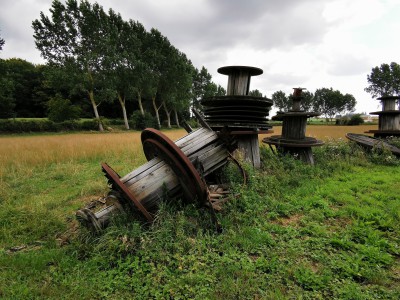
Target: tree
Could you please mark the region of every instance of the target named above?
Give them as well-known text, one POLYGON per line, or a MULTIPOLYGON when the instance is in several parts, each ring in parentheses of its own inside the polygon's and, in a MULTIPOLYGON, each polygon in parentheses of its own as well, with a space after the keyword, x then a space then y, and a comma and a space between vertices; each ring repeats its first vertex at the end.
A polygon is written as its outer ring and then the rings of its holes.
MULTIPOLYGON (((105 71, 110 88, 114 90, 121 108, 126 130, 129 126, 126 108, 126 100, 134 97, 135 91, 134 86, 137 85, 137 75, 139 62, 138 62, 140 42, 137 36, 137 29, 144 27, 140 24, 132 21, 126 22, 122 19, 121 15, 116 13, 110 9, 108 15, 108 26, 107 31, 103 37, 105 40, 104 46, 105 57, 104 61, 105 71)), ((144 114, 140 99, 140 106, 142 114, 144 114)))
POLYGON ((37 92, 42 83, 42 75, 40 66, 36 66, 22 59, 13 58, 11 59, 1 60, 1 75, 2 86, 6 90, 2 91, 3 97, 7 94, 7 98, 13 103, 13 115, 20 117, 43 117, 45 108, 44 102, 37 96, 37 92))
POLYGON ((337 114, 339 114, 354 111, 356 103, 355 97, 350 94, 343 95, 340 91, 326 88, 320 88, 322 89, 317 89, 314 95, 314 102, 313 107, 315 111, 318 111, 325 115, 328 122, 328 118, 331 119, 337 114))
POLYGON ((15 91, 14 82, 8 75, 7 61, 0 59, 0 74, 3 74, 0 78, 0 118, 9 118, 15 114, 14 110, 15 106, 14 89, 15 91))
POLYGON ((164 83, 167 83, 167 92, 164 87, 162 93, 163 101, 162 101, 167 120, 168 128, 171 128, 171 120, 170 116, 173 111, 176 123, 179 128, 179 119, 178 114, 188 110, 190 105, 191 91, 194 68, 191 63, 187 58, 186 55, 180 52, 176 49, 172 48, 169 57, 170 62, 166 78, 170 79, 164 83), (171 77, 174 81, 174 85, 170 83, 171 77))
POLYGON ((42 11, 40 14, 40 19, 35 20, 32 24, 36 46, 41 52, 41 55, 52 65, 64 67, 64 71, 68 72, 67 79, 75 79, 74 84, 77 89, 83 89, 87 94, 93 109, 94 115, 98 122, 100 131, 104 130, 98 112, 98 104, 95 98, 95 91, 99 94, 103 92, 103 100, 107 99, 110 89, 103 85, 108 83, 104 76, 103 63, 105 59, 104 54, 104 49, 105 45, 103 37, 107 30, 107 16, 100 5, 96 3, 92 5, 87 1, 82 1, 78 4, 78 0, 67 0, 65 5, 58 0, 54 0, 50 9, 51 17, 47 17, 42 11))
POLYGON ((219 86, 218 84, 217 89, 215 96, 224 96, 226 95, 226 91, 220 84, 219 86))
POLYGON ((302 110, 306 111, 310 111, 312 109, 314 100, 314 94, 308 91, 302 91, 302 100, 300 104, 302 110))
POLYGON ((283 111, 287 112, 291 107, 291 103, 289 100, 289 99, 283 91, 277 91, 272 94, 273 105, 279 109, 279 111, 283 111))
POLYGON ((5 43, 4 39, 1 37, 0 38, 0 51, 3 50, 3 47, 5 43))
POLYGON ((385 96, 391 96, 400 94, 400 65, 392 61, 391 65, 383 63, 379 68, 378 66, 373 68, 370 75, 367 75, 367 79, 369 86, 365 88, 365 91, 371 94, 373 98, 385 96))
POLYGON ((61 95, 56 95, 55 97, 51 99, 48 103, 48 116, 49 120, 56 122, 61 122, 69 120, 75 120, 79 119, 79 118, 81 111, 80 107, 73 105, 69 99, 65 99, 60 96, 61 95))
POLYGON ((211 97, 216 95, 222 91, 216 84, 212 82, 212 77, 209 73, 207 69, 203 66, 200 71, 196 68, 193 76, 192 97, 192 107, 201 110, 200 100, 207 97, 211 97))
POLYGON ((249 94, 250 96, 259 97, 263 97, 262 93, 257 89, 250 91, 249 94))

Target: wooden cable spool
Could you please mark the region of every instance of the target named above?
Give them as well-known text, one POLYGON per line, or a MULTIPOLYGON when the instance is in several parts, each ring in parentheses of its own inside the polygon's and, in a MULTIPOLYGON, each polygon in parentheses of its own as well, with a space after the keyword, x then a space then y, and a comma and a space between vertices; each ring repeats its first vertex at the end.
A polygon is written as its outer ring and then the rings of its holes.
POLYGON ((387 96, 378 98, 382 104, 382 111, 375 112, 371 112, 370 114, 379 116, 379 121, 378 130, 369 130, 364 133, 373 133, 375 137, 385 138, 391 136, 400 136, 400 110, 396 109, 396 102, 400 100, 400 96, 387 96))
MULTIPOLYGON (((118 200, 123 204, 139 210, 145 216, 148 221, 153 221, 153 214, 156 210, 165 192, 171 195, 182 193, 184 199, 191 202, 196 201, 202 204, 207 201, 207 187, 203 178, 225 165, 230 155, 225 144, 217 133, 207 128, 200 128, 179 139, 175 143, 159 131, 154 129, 145 129, 141 136, 143 147, 148 162, 136 169, 121 178, 111 167, 103 163, 102 168, 113 190, 117 192, 120 196, 118 200)), ((84 209, 77 212, 78 219, 86 226, 96 230, 106 226, 111 214, 120 211, 114 203, 99 212, 95 213, 84 209)))
POLYGON ((313 165, 314 164, 314 160, 312 152, 312 147, 324 145, 323 142, 312 137, 306 137, 306 127, 308 118, 321 115, 318 113, 301 111, 302 88, 294 88, 292 100, 293 101, 292 110, 284 113, 279 113, 271 119, 276 120, 283 121, 282 126, 282 135, 276 135, 264 138, 262 142, 277 147, 277 151, 283 154, 288 154, 298 158, 306 163, 313 165))

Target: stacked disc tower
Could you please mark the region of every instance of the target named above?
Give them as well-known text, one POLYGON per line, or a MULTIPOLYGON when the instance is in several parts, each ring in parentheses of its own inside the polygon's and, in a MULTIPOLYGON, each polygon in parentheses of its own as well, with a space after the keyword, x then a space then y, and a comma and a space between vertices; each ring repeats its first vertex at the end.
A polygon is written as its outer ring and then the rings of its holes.
POLYGON ((400 110, 396 108, 396 102, 400 100, 400 96, 386 96, 377 99, 382 102, 382 111, 375 112, 371 112, 370 114, 379 116, 379 121, 378 130, 370 130, 364 133, 373 133, 375 137, 381 138, 385 138, 391 136, 400 136, 400 110))
POLYGON ((301 100, 303 99, 302 92, 303 88, 294 88, 292 99, 293 100, 292 109, 285 113, 278 112, 278 114, 272 118, 272 120, 283 121, 282 126, 282 135, 277 135, 269 137, 263 139, 263 142, 270 145, 274 145, 280 153, 286 154, 290 154, 300 159, 309 164, 314 164, 314 161, 312 151, 312 147, 324 145, 325 144, 321 141, 311 137, 306 137, 306 127, 308 118, 321 115, 320 113, 312 112, 307 112, 301 109, 301 100))
POLYGON ((260 168, 260 158, 258 134, 272 133, 267 117, 273 103, 272 100, 263 97, 249 96, 250 82, 251 76, 256 76, 263 73, 262 69, 246 66, 228 66, 217 69, 220 74, 228 75, 227 95, 205 98, 200 102, 204 107, 204 111, 205 119, 212 129, 218 131, 228 126, 231 133, 238 142, 238 146, 247 161, 252 163, 255 168, 260 168))

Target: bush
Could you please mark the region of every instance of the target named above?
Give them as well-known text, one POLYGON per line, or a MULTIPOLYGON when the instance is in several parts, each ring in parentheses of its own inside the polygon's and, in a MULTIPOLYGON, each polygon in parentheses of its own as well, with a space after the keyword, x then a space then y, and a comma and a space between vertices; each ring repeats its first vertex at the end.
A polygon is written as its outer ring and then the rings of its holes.
POLYGON ((360 125, 364 123, 364 121, 360 114, 356 114, 354 115, 353 115, 347 123, 347 125, 360 125))
POLYGON ((153 128, 157 127, 157 123, 156 118, 146 111, 144 115, 142 115, 140 111, 136 111, 132 114, 131 119, 131 125, 134 129, 138 130, 142 130, 146 128, 153 128))
POLYGON ((63 99, 60 95, 56 95, 55 97, 48 101, 48 117, 50 121, 57 122, 61 122, 79 119, 81 112, 81 108, 72 104, 70 100, 66 99, 63 99))
POLYGON ((56 132, 63 131, 86 130, 98 130, 98 124, 96 120, 84 121, 85 122, 70 121, 66 121, 58 123, 54 122, 50 120, 26 120, 22 121, 18 120, 0 120, 0 132, 12 133, 35 132, 56 132))
POLYGON ((336 119, 336 125, 360 125, 364 123, 364 118, 363 120, 360 114, 354 114, 356 115, 352 115, 350 118, 347 116, 345 116, 339 119, 336 119))

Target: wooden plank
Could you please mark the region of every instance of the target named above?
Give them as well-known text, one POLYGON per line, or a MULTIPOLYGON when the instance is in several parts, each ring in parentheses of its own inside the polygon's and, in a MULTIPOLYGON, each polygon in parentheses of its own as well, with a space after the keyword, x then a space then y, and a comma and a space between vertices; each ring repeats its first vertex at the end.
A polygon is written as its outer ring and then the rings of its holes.
POLYGON ((218 140, 218 136, 214 133, 210 134, 208 134, 201 138, 202 139, 197 140, 193 143, 188 145, 185 147, 181 148, 182 152, 187 156, 190 156, 198 151, 202 148, 209 145, 218 140))
POLYGON ((136 182, 149 175, 150 174, 155 173, 161 170, 167 164, 163 161, 159 161, 157 164, 153 165, 152 165, 147 169, 142 172, 135 174, 134 173, 132 177, 125 179, 127 180, 123 183, 128 187, 136 182))
POLYGON ((178 178, 172 170, 168 165, 164 165, 163 167, 159 169, 156 173, 151 173, 147 176, 138 181, 135 182, 127 188, 135 195, 137 199, 141 199, 142 200, 150 195, 159 193, 163 191, 163 186, 166 185, 168 189, 178 185, 178 178))
POLYGON ((162 161, 158 158, 153 158, 153 159, 144 164, 131 172, 127 174, 120 179, 123 183, 131 178, 136 176, 141 173, 144 172, 155 165, 161 162, 162 161))
POLYGON ((209 130, 207 129, 202 127, 183 137, 179 139, 174 142, 179 148, 184 147, 186 142, 192 140, 198 136, 203 134, 209 130))

